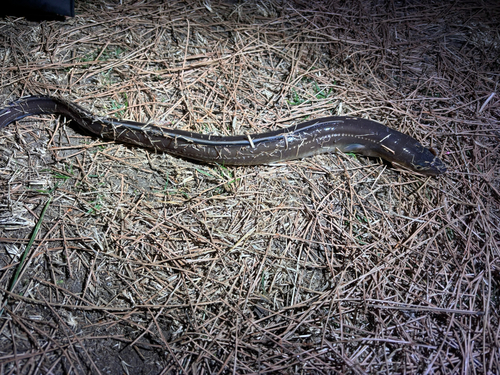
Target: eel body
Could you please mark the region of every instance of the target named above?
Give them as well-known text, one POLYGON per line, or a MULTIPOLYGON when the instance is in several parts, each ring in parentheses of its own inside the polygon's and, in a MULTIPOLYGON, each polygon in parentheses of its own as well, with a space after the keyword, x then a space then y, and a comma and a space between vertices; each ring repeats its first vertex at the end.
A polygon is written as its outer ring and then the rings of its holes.
POLYGON ((322 153, 339 151, 357 153, 372 157, 379 157, 393 164, 424 175, 433 176, 444 173, 447 169, 443 162, 414 138, 371 120, 352 117, 325 117, 309 121, 278 130, 259 134, 236 136, 216 136, 165 128, 137 122, 96 116, 76 104, 54 97, 31 96, 21 98, 0 111, 0 128, 30 115, 45 114, 59 114, 70 118, 81 128, 94 135, 107 139, 147 148, 202 162, 230 165, 257 165, 301 158, 322 153))

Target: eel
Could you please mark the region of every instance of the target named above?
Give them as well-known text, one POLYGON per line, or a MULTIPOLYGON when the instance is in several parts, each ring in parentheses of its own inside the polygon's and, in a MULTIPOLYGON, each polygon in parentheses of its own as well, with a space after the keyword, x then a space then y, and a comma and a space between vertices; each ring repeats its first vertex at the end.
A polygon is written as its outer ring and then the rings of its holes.
POLYGON ((381 158, 396 166, 427 176, 436 176, 446 172, 446 166, 437 156, 414 138, 374 121, 356 117, 327 117, 315 119, 281 129, 263 133, 234 136, 218 136, 166 128, 138 122, 97 116, 76 104, 56 97, 44 96, 29 96, 18 99, 5 108, 0 110, 0 129, 27 116, 43 114, 58 114, 70 118, 82 129, 93 135, 106 139, 146 148, 201 162, 238 166, 267 164, 306 157, 323 153, 340 151, 347 153, 356 153, 371 157, 381 158))

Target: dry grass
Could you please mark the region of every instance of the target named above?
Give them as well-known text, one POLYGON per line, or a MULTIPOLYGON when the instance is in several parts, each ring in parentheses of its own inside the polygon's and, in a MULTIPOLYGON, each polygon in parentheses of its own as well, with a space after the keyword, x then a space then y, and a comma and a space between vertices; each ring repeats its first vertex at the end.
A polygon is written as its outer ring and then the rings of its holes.
POLYGON ((438 150, 449 167, 447 175, 429 179, 388 168, 377 160, 346 155, 325 155, 269 166, 232 168, 204 165, 92 138, 67 126, 62 118, 44 116, 21 121, 0 131, 1 162, 0 283, 5 307, 0 319, 0 372, 21 374, 62 373, 334 373, 419 373, 462 374, 497 373, 499 368, 500 239, 499 232, 499 142, 500 8, 496 2, 471 2, 369 2, 336 1, 305 3, 250 2, 244 5, 203 2, 134 3, 78 2, 77 17, 63 22, 32 22, 17 18, 0 19, 1 104, 26 94, 47 94, 65 97, 99 114, 159 123, 206 133, 237 134, 275 129, 310 116, 345 114, 368 117, 409 134, 438 150), (22 253, 50 196, 50 202, 20 280, 11 294, 7 291, 22 253))

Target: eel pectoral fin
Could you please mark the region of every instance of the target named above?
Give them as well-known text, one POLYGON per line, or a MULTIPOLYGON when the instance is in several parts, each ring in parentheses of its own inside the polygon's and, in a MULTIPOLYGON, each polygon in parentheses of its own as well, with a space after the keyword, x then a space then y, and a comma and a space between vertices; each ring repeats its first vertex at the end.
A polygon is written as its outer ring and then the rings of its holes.
POLYGON ((362 144, 354 143, 356 144, 349 144, 339 145, 337 146, 338 150, 339 150, 345 153, 360 153, 362 154, 366 152, 366 146, 362 144))

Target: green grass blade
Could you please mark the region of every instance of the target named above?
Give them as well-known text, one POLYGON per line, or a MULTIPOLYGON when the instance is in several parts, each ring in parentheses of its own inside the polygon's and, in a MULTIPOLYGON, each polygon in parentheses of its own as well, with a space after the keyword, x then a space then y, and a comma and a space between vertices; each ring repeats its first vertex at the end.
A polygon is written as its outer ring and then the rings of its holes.
POLYGON ((33 232, 20 261, 17 268, 11 284, 8 290, 10 293, 14 288, 18 278, 24 265, 24 263, 30 251, 31 247, 35 240, 42 223, 45 214, 47 209, 51 203, 52 197, 49 198, 43 209, 41 213, 38 221, 34 228, 33 232))

